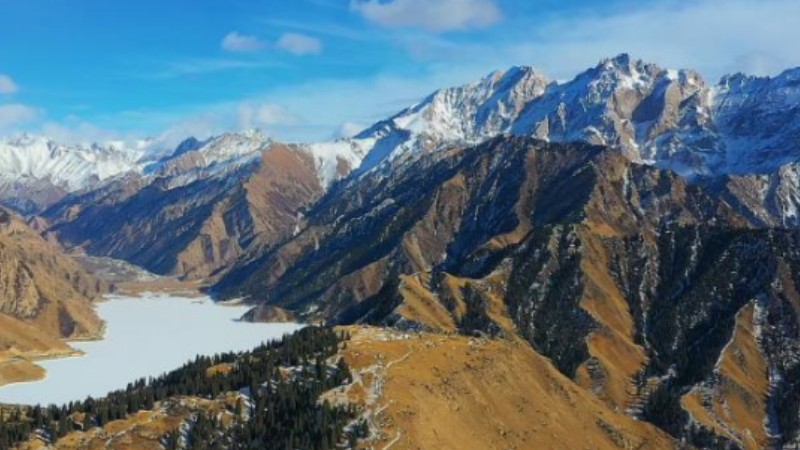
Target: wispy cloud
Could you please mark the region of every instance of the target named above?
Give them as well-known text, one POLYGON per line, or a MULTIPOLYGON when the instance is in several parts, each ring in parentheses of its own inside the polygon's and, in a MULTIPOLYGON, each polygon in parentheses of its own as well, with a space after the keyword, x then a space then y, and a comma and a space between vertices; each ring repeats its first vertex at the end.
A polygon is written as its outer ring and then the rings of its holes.
POLYGON ((0 94, 12 94, 18 92, 18 86, 11 77, 5 74, 0 73, 0 94))
POLYGON ((471 77, 471 73, 465 73, 444 66, 416 76, 401 76, 387 73, 358 79, 317 79, 313 81, 289 86, 282 86, 261 94, 256 99, 261 102, 279 104, 297 116, 297 122, 272 127, 271 131, 279 139, 292 142, 304 142, 332 138, 355 133, 368 124, 384 118, 417 101, 439 87, 457 84, 471 77))
POLYGON ((241 34, 236 31, 234 31, 227 34, 221 41, 221 48, 228 51, 245 53, 256 52, 264 49, 267 45, 264 41, 254 36, 241 34))
POLYGON ((279 50, 300 56, 321 53, 323 47, 322 43, 319 39, 306 34, 294 32, 289 32, 283 33, 275 42, 269 42, 253 35, 244 35, 234 31, 227 34, 223 39, 220 46, 225 50, 232 52, 245 53, 253 53, 269 49, 279 50))
POLYGON ((145 78, 165 79, 227 71, 276 67, 284 67, 285 65, 279 62, 273 61, 218 58, 210 58, 208 59, 190 59, 168 63, 163 67, 152 72, 145 74, 145 78))
POLYGON ((285 28, 310 34, 314 34, 344 39, 360 41, 376 39, 375 33, 368 33, 362 30, 357 29, 328 22, 311 22, 307 20, 293 20, 268 18, 261 21, 268 26, 279 28, 285 28))
POLYGON ((503 17, 499 8, 493 0, 394 0, 387 2, 383 2, 376 0, 351 0, 350 7, 368 20, 382 26, 394 28, 405 27, 414 27, 436 32, 480 28, 484 28, 498 23, 503 17))
POLYGON ((320 40, 303 34, 289 32, 291 33, 284 33, 277 41, 275 45, 280 49, 296 55, 320 54, 322 50, 322 44, 320 40))

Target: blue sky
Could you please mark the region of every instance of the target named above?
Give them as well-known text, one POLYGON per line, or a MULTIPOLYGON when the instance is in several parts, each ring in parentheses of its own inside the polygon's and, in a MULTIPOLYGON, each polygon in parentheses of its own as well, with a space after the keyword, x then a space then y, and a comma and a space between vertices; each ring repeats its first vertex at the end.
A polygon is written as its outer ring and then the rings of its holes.
POLYGON ((763 75, 800 65, 799 1, 793 0, 709 0, 679 1, 581 0, 568 2, 553 0, 113 0, 0 0, 0 135, 29 131, 48 134, 64 141, 85 141, 159 136, 170 144, 190 134, 200 136, 232 129, 258 127, 285 141, 317 140, 348 133, 396 111, 438 88, 471 81, 493 70, 515 65, 534 65, 555 79, 569 78, 603 58, 622 52, 666 66, 696 68, 712 82, 725 72, 740 71, 763 75))

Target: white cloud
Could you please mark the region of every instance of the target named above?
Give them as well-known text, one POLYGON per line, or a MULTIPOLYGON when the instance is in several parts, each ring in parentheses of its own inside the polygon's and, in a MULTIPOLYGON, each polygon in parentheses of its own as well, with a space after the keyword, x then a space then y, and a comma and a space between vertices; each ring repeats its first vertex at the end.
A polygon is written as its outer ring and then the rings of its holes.
POLYGON ((341 124, 338 130, 334 133, 333 137, 334 139, 343 138, 347 138, 352 137, 356 135, 367 128, 369 126, 362 123, 352 122, 348 121, 341 124))
POLYGON ((388 2, 382 2, 378 0, 351 0, 350 8, 369 20, 382 26, 389 27, 416 27, 432 31, 446 31, 488 27, 502 20, 502 13, 493 0, 392 0, 388 2))
MULTIPOLYGON (((195 106, 188 108, 177 106, 173 108, 139 109, 103 117, 101 123, 130 124, 152 131, 166 148, 173 147, 190 135, 200 139, 227 131, 257 128, 283 142, 304 142, 325 140, 356 132, 365 127, 356 124, 370 124, 398 111, 439 87, 467 81, 472 75, 460 73, 455 79, 453 71, 437 71, 415 78, 404 77, 388 74, 365 78, 343 80, 323 78, 299 84, 279 86, 251 97, 216 103, 195 106), (343 127, 345 121, 354 122, 343 127)), ((136 130, 123 130, 126 135, 145 136, 136 130)))
POLYGON ((296 55, 320 54, 322 50, 322 44, 320 40, 303 34, 297 33, 289 32, 283 34, 276 42, 276 47, 296 55))
POLYGON ((58 142, 70 144, 108 143, 113 142, 120 144, 128 148, 134 148, 141 139, 133 135, 127 135, 114 130, 102 128, 75 115, 70 115, 59 121, 48 121, 43 123, 39 129, 38 133, 49 137, 58 142))
POLYGON ((11 77, 5 74, 0 73, 0 94, 12 94, 18 92, 18 87, 14 81, 11 77))
POLYGON ((699 0, 701 1, 662 5, 625 11, 615 15, 601 18, 586 16, 557 20, 540 29, 537 35, 543 44, 519 47, 523 52, 516 57, 536 58, 546 54, 548 67, 576 71, 575 63, 586 65, 603 56, 609 56, 622 52, 629 52, 634 56, 672 67, 687 67, 696 69, 716 82, 716 78, 726 72, 749 69, 741 65, 743 55, 758 53, 797 64, 800 60, 800 48, 787 43, 800 41, 800 32, 796 18, 800 16, 800 2, 793 0, 699 0))
POLYGON ((360 131, 365 128, 354 124, 370 124, 387 117, 414 103, 437 88, 469 81, 475 76, 471 71, 452 70, 449 66, 430 70, 419 76, 409 77, 390 74, 380 74, 373 77, 354 79, 318 79, 300 84, 279 87, 261 94, 255 101, 280 105, 288 111, 299 115, 296 121, 269 127, 270 133, 280 140, 292 142, 305 142, 329 139, 333 136, 338 137, 360 131), (352 122, 343 127, 343 122, 352 122))
POLYGON ((183 141, 190 137, 194 137, 200 140, 204 140, 214 135, 220 134, 233 127, 228 122, 215 111, 195 114, 177 119, 173 118, 171 123, 157 136, 154 147, 160 147, 161 150, 172 150, 183 141))
POLYGON ((722 74, 737 71, 758 74, 775 74, 783 69, 800 65, 800 47, 789 43, 800 41, 800 31, 796 18, 800 16, 800 2, 793 0, 703 0, 688 2, 668 1, 654 5, 635 6, 602 15, 585 12, 574 12, 541 20, 534 18, 510 18, 504 29, 504 43, 463 44, 438 37, 417 36, 400 42, 415 56, 428 61, 446 62, 451 66, 469 69, 479 65, 485 70, 523 64, 535 66, 557 79, 570 78, 606 57, 626 52, 635 57, 667 67, 696 69, 714 84, 722 74))
POLYGON ((256 52, 262 50, 267 46, 265 42, 254 36, 241 34, 236 31, 234 31, 227 34, 223 39, 220 46, 225 50, 233 52, 244 52, 242 53, 256 52))
POLYGON ((294 125, 300 122, 299 118, 290 112, 284 107, 278 104, 268 103, 256 103, 246 102, 239 105, 238 110, 238 124, 240 128, 245 129, 255 128, 268 129, 274 126, 294 125))
POLYGON ((38 109, 22 104, 2 104, 0 107, 0 129, 16 126, 33 120, 38 116, 40 111, 38 109))
MULTIPOLYGON (((293 32, 288 32, 283 34, 273 43, 267 42, 255 36, 239 34, 235 30, 224 37, 221 44, 222 48, 228 51, 243 53, 251 53, 261 51, 270 48, 282 50, 297 55, 319 54, 323 50, 322 42, 318 39, 304 34, 293 32)), ((252 62, 238 62, 244 64, 252 64, 252 62)))

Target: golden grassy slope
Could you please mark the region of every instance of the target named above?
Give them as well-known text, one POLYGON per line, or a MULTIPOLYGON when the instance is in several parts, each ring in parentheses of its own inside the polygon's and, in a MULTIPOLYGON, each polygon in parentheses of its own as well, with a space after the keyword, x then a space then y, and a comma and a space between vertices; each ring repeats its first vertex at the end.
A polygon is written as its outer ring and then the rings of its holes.
POLYGON ((647 361, 644 350, 634 342, 634 322, 627 302, 611 275, 609 268, 609 259, 601 236, 589 227, 581 232, 584 245, 584 257, 580 260, 586 286, 580 306, 590 314, 601 327, 591 333, 587 340, 588 349, 596 368, 594 374, 590 369, 588 363, 581 364, 576 374, 577 382, 584 387, 593 391, 613 408, 621 412, 630 401, 633 389, 630 381, 647 361))
POLYGON ((367 405, 371 424, 380 431, 372 445, 377 448, 408 449, 560 449, 673 448, 675 443, 668 436, 654 427, 613 411, 601 401, 558 372, 550 362, 519 340, 482 340, 460 336, 429 334, 406 335, 392 330, 349 327, 353 336, 343 353, 357 378, 348 393, 350 399, 367 405))
POLYGON ((765 448, 768 442, 764 425, 767 412, 765 399, 768 393, 769 385, 766 362, 759 348, 754 329, 754 304, 750 303, 737 314, 733 337, 723 352, 715 371, 719 378, 712 388, 704 387, 695 388, 682 398, 681 404, 696 420, 719 434, 730 438, 747 449, 765 448))

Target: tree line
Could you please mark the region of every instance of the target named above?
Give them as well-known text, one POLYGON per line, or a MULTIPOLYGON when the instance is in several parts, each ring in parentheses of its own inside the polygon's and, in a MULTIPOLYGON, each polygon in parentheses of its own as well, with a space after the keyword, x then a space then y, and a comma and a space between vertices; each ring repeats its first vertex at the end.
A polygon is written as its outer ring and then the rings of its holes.
POLYGON ((179 430, 168 433, 161 440, 166 449, 210 449, 234 448, 249 449, 277 449, 298 448, 323 450, 351 446, 367 432, 363 423, 354 420, 358 413, 353 406, 332 405, 318 400, 322 393, 351 380, 350 370, 342 359, 335 365, 329 365, 326 360, 337 353, 340 341, 349 337, 339 336, 329 328, 307 327, 278 341, 264 344, 250 351, 198 357, 180 368, 155 378, 140 379, 102 398, 91 398, 59 406, 16 408, 10 411, 0 411, 0 450, 8 450, 36 433, 44 440, 52 442, 75 430, 86 431, 126 417, 141 410, 153 409, 156 403, 173 397, 188 396, 212 399, 225 392, 237 391, 246 392, 249 402, 232 407, 238 419, 232 426, 224 427, 214 418, 201 413, 191 421, 189 432, 181 435, 179 430), (211 374, 209 369, 224 363, 230 370, 211 374))

